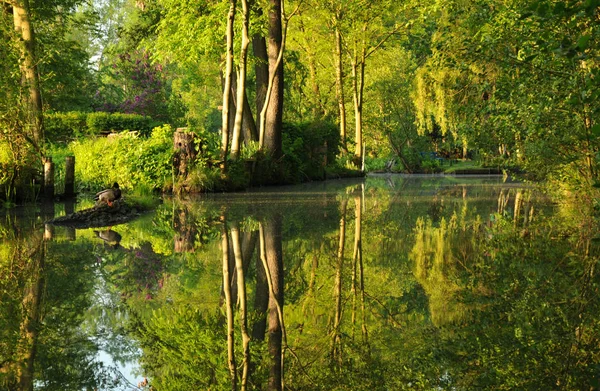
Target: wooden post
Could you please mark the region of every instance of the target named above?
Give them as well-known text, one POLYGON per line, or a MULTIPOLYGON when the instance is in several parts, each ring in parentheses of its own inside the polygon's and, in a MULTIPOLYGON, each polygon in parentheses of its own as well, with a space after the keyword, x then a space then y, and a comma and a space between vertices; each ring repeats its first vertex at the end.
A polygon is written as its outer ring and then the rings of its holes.
POLYGON ((178 128, 174 134, 174 149, 175 153, 174 160, 174 166, 177 175, 186 175, 188 170, 188 166, 192 163, 196 156, 196 151, 194 147, 194 133, 187 132, 187 128, 178 128))
POLYGON ((54 227, 52 224, 46 223, 44 226, 44 233, 43 237, 44 241, 50 241, 53 239, 54 235, 54 227))
POLYGON ((64 197, 73 197, 75 193, 74 194, 75 171, 75 156, 67 156, 65 159, 65 178, 64 197))
POLYGON ((44 164, 44 194, 45 198, 50 199, 54 199, 54 164, 51 157, 46 157, 44 164))

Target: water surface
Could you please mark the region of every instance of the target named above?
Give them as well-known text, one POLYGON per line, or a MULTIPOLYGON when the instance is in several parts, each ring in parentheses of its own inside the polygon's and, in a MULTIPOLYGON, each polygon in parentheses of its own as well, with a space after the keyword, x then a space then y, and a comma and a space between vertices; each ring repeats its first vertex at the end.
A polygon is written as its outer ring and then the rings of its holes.
POLYGON ((74 229, 44 225, 49 217, 70 212, 73 206, 59 204, 36 208, 20 208, 5 213, 0 222, 0 389, 37 389, 60 390, 104 389, 206 390, 235 389, 348 390, 595 389, 600 372, 600 313, 598 305, 597 248, 584 226, 539 196, 532 187, 495 178, 376 176, 361 180, 342 180, 229 194, 206 195, 184 199, 167 199, 155 210, 130 223, 98 229, 74 229))

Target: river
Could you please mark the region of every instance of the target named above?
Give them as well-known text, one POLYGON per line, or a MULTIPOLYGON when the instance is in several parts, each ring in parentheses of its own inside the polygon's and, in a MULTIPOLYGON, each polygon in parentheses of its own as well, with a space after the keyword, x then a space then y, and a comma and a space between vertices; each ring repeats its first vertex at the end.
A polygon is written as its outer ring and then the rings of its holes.
POLYGON ((599 251, 586 222, 550 202, 531 186, 495 177, 460 177, 379 175, 360 179, 331 181, 226 194, 213 194, 181 199, 165 198, 158 208, 127 224, 93 229, 75 229, 44 224, 49 218, 90 206, 90 201, 8 209, 0 213, 0 390, 209 390, 233 389, 346 390, 597 389, 600 385, 600 327, 599 278, 595 272, 599 251))

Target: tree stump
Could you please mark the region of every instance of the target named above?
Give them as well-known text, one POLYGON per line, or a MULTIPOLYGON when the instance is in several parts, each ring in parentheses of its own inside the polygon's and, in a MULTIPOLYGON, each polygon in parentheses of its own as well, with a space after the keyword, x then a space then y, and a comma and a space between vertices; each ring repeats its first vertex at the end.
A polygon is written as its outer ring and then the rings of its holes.
POLYGON ((194 133, 188 132, 186 128, 178 128, 174 134, 174 167, 177 175, 186 175, 190 164, 192 163, 196 156, 196 152, 194 142, 195 140, 194 133))

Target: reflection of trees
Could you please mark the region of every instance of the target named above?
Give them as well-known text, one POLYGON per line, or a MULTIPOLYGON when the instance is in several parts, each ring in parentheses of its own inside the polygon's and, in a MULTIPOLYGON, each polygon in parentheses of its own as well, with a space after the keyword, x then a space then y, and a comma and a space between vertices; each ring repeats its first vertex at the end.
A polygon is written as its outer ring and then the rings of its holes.
POLYGON ((467 314, 467 308, 452 298, 461 290, 456 281, 457 268, 467 268, 471 265, 464 264, 459 257, 460 254, 472 254, 477 250, 472 240, 472 233, 479 230, 477 219, 474 226, 470 225, 462 227, 458 226, 467 222, 458 221, 459 217, 455 214, 448 223, 443 218, 437 228, 430 220, 418 219, 415 231, 415 244, 410 254, 415 266, 415 277, 424 288, 429 298, 429 310, 434 325, 441 326, 445 324, 464 320, 467 314))
POLYGON ((594 290, 600 281, 593 270, 598 260, 598 249, 586 252, 586 239, 581 240, 578 234, 571 238, 551 236, 557 222, 541 225, 529 226, 527 236, 523 237, 522 230, 509 220, 499 219, 488 233, 488 240, 482 241, 481 251, 482 255, 465 281, 466 287, 477 280, 484 289, 462 290, 461 300, 478 304, 471 321, 450 328, 445 346, 448 352, 462 352, 454 359, 452 371, 453 381, 458 388, 515 389, 553 389, 578 390, 595 388, 597 375, 594 368, 600 357, 597 343, 600 339, 600 330, 598 319, 599 301, 594 290))
POLYGON ((397 194, 371 197, 380 190, 368 186, 355 192, 339 192, 337 204, 301 209, 264 203, 247 209, 231 204, 220 210, 222 221, 210 221, 210 231, 218 232, 191 253, 174 255, 163 263, 169 289, 144 303, 127 298, 128 304, 138 312, 136 326, 144 350, 143 365, 152 385, 158 389, 227 389, 236 388, 303 389, 547 389, 560 380, 560 389, 589 389, 592 367, 598 360, 597 304, 593 295, 596 284, 594 245, 554 239, 563 236, 531 221, 530 193, 512 187, 500 195, 501 188, 483 189, 456 185, 445 194, 423 186, 416 195, 404 198, 397 194), (438 196, 437 221, 425 219, 433 193, 438 196), (484 202, 471 198, 475 194, 484 194, 484 202))
POLYGON ((104 367, 94 360, 98 350, 93 334, 84 326, 86 322, 85 313, 91 305, 94 283, 92 264, 91 245, 82 241, 44 241, 42 231, 35 226, 26 229, 15 227, 0 231, 0 389, 29 390, 40 388, 51 390, 80 389, 103 387, 108 388, 119 383, 119 379, 115 380, 112 368, 104 367))
POLYGON ((279 213, 271 216, 266 217, 259 227, 260 233, 260 254, 263 264, 269 289, 269 299, 267 320, 268 348, 272 360, 270 368, 270 372, 268 386, 269 390, 283 390, 283 367, 284 363, 283 356, 282 344, 285 334, 283 312, 284 290, 283 282, 284 276, 282 246, 282 217, 279 213))
MULTIPOLYGON (((5 269, 2 278, 3 282, 13 283, 13 295, 9 299, 14 305, 12 315, 18 317, 19 325, 13 329, 17 337, 13 339, 13 343, 3 354, 2 370, 7 374, 7 379, 3 381, 10 389, 33 390, 34 380, 34 367, 38 345, 41 316, 42 295, 45 283, 45 261, 44 256, 45 248, 41 234, 32 235, 27 241, 19 237, 13 238, 13 242, 9 245, 12 249, 10 270, 5 269), (15 279, 11 280, 11 274, 15 279), (20 301, 20 306, 16 304, 20 301)), ((11 330, 10 323, 4 326, 6 331, 11 330)), ((11 319, 4 319, 10 322, 11 319)))

